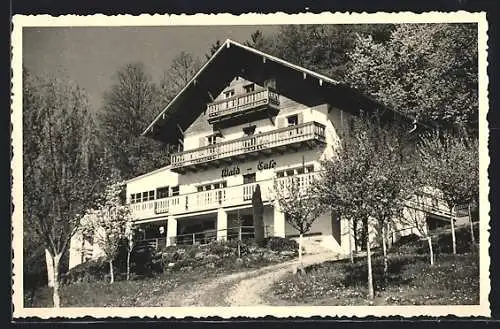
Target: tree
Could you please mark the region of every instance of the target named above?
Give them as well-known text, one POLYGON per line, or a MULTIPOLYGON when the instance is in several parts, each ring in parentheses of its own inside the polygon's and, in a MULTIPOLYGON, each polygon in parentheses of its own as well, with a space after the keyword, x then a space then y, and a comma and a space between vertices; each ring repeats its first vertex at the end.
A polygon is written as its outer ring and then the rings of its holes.
POLYGON ((429 252, 429 257, 430 265, 433 266, 434 264, 434 255, 432 241, 432 237, 430 233, 425 213, 423 210, 426 204, 426 201, 424 197, 418 193, 408 202, 408 203, 403 214, 399 219, 400 223, 406 226, 412 227, 416 229, 423 238, 427 241, 429 252))
POLYGON ((262 246, 264 242, 264 221, 263 216, 264 208, 261 196, 260 186, 258 183, 252 197, 252 204, 253 218, 254 228, 256 243, 260 246, 262 246))
POLYGON ((299 234, 299 269, 303 271, 302 255, 303 241, 303 235, 310 231, 312 225, 326 210, 319 201, 316 194, 309 191, 314 181, 307 182, 304 177, 292 177, 285 179, 276 179, 274 183, 274 198, 280 210, 285 216, 285 221, 289 223, 299 234))
MULTIPOLYGON (((117 255, 120 247, 123 241, 130 238, 131 232, 131 226, 133 219, 132 213, 129 205, 125 204, 120 195, 124 190, 125 182, 112 183, 107 187, 103 198, 98 206, 93 210, 89 211, 88 215, 83 218, 81 226, 84 236, 92 236, 94 243, 98 245, 103 252, 105 257, 109 264, 110 274, 110 283, 114 282, 113 262, 117 255)), ((127 280, 129 275, 129 260, 127 263, 127 280)))
POLYGON ((256 30, 255 32, 251 34, 250 39, 251 40, 246 41, 244 44, 248 46, 264 52, 269 53, 273 52, 273 39, 265 36, 264 35, 260 30, 256 30))
POLYGON ((175 96, 178 93, 185 87, 201 67, 201 62, 199 59, 184 51, 182 51, 174 57, 170 66, 164 73, 163 77, 160 84, 162 92, 162 101, 166 104, 172 100, 175 96))
POLYGON ((410 191, 406 186, 404 177, 407 170, 404 166, 404 156, 407 152, 406 145, 398 127, 391 125, 382 125, 377 117, 363 117, 354 119, 349 133, 342 137, 340 145, 335 150, 335 155, 323 163, 324 168, 316 188, 322 203, 349 220, 361 222, 366 239, 368 274, 368 298, 374 298, 373 281, 371 262, 371 230, 378 228, 379 233, 382 237, 384 256, 384 272, 386 278, 388 265, 387 250, 387 229, 392 223, 394 217, 402 211, 405 197, 410 191))
POLYGON ((209 52, 205 54, 206 60, 209 60, 217 51, 221 46, 222 45, 220 41, 221 40, 216 40, 216 42, 211 45, 209 52))
POLYGON ((86 96, 83 90, 71 82, 51 77, 45 78, 38 77, 25 70, 23 74, 23 184, 23 200, 25 228, 33 231, 42 242, 50 257, 52 269, 53 293, 54 307, 60 307, 59 284, 59 275, 62 255, 68 250, 70 241, 77 229, 86 209, 92 206, 96 194, 100 189, 104 180, 102 163, 99 159, 99 145, 96 140, 96 131, 93 119, 90 113, 86 96))
POLYGON ((478 102, 477 27, 473 24, 403 24, 398 25, 387 42, 378 42, 370 35, 358 36, 354 48, 349 54, 349 62, 345 78, 346 82, 391 108, 417 118, 421 122, 432 121, 446 129, 455 130, 464 128, 477 134, 478 102))
POLYGON ((161 103, 159 90, 152 81, 150 76, 146 72, 142 63, 132 63, 124 66, 118 70, 115 76, 115 84, 105 93, 103 111, 99 114, 100 136, 106 150, 105 157, 110 167, 115 168, 124 180, 164 166, 168 163, 169 146, 140 135, 159 111, 161 103))
POLYGON ((423 165, 427 174, 427 180, 429 185, 435 187, 443 197, 449 207, 453 249, 453 254, 456 254, 455 220, 454 211, 455 207, 459 205, 468 204, 478 201, 479 195, 479 164, 478 141, 475 137, 457 137, 446 133, 439 135, 435 135, 425 138, 421 144, 420 151, 423 165))
POLYGON ((372 25, 292 25, 280 26, 278 32, 270 36, 265 36, 258 30, 251 35, 251 39, 245 43, 250 46, 270 54, 339 80, 343 80, 345 72, 346 66, 349 60, 348 53, 355 47, 356 33, 372 36, 375 40, 383 42, 387 40, 394 26, 387 24, 376 24, 372 25))

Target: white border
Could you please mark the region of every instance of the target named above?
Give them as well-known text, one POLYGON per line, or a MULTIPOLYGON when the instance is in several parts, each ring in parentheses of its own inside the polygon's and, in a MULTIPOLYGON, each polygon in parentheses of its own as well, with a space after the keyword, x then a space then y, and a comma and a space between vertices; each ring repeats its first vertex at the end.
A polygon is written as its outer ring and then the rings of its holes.
POLYGON ((262 317, 268 315, 279 317, 342 316, 435 316, 481 316, 490 317, 489 299, 490 285, 489 272, 490 260, 488 252, 489 246, 489 182, 487 169, 489 165, 487 111, 488 113, 487 32, 488 26, 485 12, 471 13, 459 11, 452 13, 433 12, 418 14, 408 12, 400 13, 325 13, 317 14, 307 13, 290 15, 282 13, 270 14, 246 14, 238 16, 230 14, 162 15, 146 15, 134 16, 128 15, 106 16, 101 14, 90 16, 77 16, 71 15, 56 17, 47 15, 23 16, 17 15, 13 17, 12 50, 13 87, 12 134, 13 157, 11 163, 13 175, 12 197, 15 206, 12 221, 14 258, 13 263, 13 318, 32 317, 48 318, 56 317, 76 318, 86 316, 92 316, 97 318, 138 316, 171 318, 216 316, 227 318, 240 316, 253 317, 262 317), (22 242, 23 232, 22 139, 22 27, 107 26, 164 26, 241 25, 259 25, 292 24, 297 22, 304 24, 355 24, 378 23, 478 23, 479 69, 480 195, 480 306, 442 306, 438 305, 420 306, 330 306, 273 307, 269 306, 257 307, 213 307, 123 308, 23 308, 22 242))

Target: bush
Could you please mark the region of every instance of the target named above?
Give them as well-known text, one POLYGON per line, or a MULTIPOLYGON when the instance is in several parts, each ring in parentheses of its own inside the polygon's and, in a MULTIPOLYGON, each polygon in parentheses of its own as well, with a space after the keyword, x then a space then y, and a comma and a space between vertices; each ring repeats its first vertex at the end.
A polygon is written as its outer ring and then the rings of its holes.
POLYGON ((298 250, 298 243, 294 240, 289 239, 280 237, 271 237, 266 239, 265 244, 266 248, 277 252, 287 251, 291 251, 294 252, 298 250))
POLYGON ((61 276, 61 284, 68 284, 82 282, 86 282, 86 283, 104 280, 109 274, 109 263, 102 258, 94 260, 90 260, 78 265, 71 269, 66 273, 61 276))

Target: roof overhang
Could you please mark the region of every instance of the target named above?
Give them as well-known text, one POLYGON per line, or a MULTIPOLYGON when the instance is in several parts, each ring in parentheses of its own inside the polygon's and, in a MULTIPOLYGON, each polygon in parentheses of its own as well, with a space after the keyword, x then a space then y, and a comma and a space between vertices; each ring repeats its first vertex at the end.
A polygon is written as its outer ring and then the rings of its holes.
POLYGON ((174 98, 159 114, 145 130, 142 135, 168 143, 176 143, 182 136, 183 131, 187 129, 206 108, 206 104, 212 102, 212 95, 219 95, 235 76, 239 76, 250 81, 263 85, 265 80, 273 76, 279 76, 284 83, 277 84, 277 92, 285 96, 310 105, 310 102, 321 100, 350 112, 381 110, 384 116, 392 118, 402 118, 404 122, 413 123, 413 119, 396 111, 385 108, 379 103, 354 89, 333 79, 244 45, 228 39, 221 46, 174 98))

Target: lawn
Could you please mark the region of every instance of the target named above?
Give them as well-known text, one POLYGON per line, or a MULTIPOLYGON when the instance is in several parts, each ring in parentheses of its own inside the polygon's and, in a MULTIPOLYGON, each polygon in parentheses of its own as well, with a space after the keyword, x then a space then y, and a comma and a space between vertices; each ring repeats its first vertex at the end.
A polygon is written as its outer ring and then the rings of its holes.
MULTIPOLYGON (((273 305, 430 305, 470 305, 479 304, 479 255, 465 248, 466 243, 461 243, 459 249, 461 253, 455 256, 449 253, 448 234, 444 233, 436 237, 437 258, 434 266, 430 266, 428 257, 425 253, 425 244, 421 241, 415 241, 396 247, 389 255, 389 272, 387 280, 383 280, 383 257, 378 251, 372 259, 374 279, 375 299, 371 301, 367 299, 367 272, 366 257, 359 257, 352 263, 348 260, 326 262, 308 267, 305 274, 289 274, 274 284, 270 293, 267 297, 267 302, 273 305)), ((457 231, 457 236, 466 236, 464 232, 457 231)))

